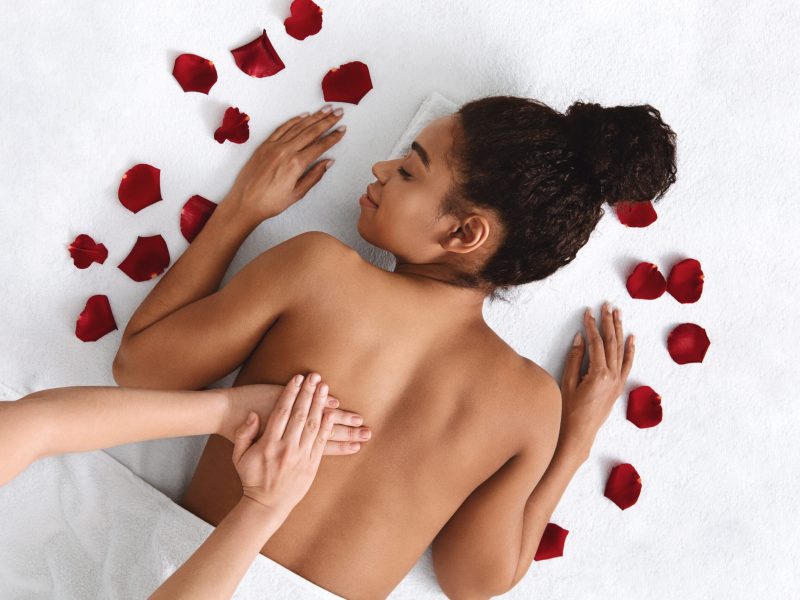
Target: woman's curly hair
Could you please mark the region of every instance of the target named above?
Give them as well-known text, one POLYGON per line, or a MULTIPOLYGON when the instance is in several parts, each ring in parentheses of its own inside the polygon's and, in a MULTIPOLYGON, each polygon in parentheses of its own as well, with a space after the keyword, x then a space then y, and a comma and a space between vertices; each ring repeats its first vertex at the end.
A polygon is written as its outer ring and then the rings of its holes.
POLYGON ((493 300, 513 286, 544 279, 574 259, 604 213, 601 204, 621 201, 656 200, 676 181, 675 134, 662 120, 658 110, 649 105, 605 107, 592 103, 575 102, 562 114, 536 100, 509 96, 493 96, 472 101, 461 106, 455 115, 454 141, 447 158, 453 172, 453 184, 443 199, 439 211, 440 215, 453 214, 463 219, 474 206, 484 207, 497 216, 502 228, 501 238, 495 252, 476 273, 460 273, 454 284, 486 288, 493 300))

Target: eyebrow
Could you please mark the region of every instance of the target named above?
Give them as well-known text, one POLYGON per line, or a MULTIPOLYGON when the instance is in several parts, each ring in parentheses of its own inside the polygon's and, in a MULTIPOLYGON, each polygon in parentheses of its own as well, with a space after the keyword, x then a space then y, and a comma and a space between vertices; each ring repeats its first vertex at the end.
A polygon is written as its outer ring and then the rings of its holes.
POLYGON ((425 149, 419 144, 414 140, 411 145, 411 150, 417 152, 424 165, 426 169, 430 171, 430 159, 429 155, 425 149))

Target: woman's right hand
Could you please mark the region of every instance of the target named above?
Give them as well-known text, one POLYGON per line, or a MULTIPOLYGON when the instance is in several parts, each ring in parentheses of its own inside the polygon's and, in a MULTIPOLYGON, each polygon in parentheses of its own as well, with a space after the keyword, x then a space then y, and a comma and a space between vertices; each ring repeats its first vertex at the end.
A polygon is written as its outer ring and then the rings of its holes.
POLYGON ((621 318, 616 308, 612 316, 608 303, 604 303, 601 313, 603 333, 601 337, 594 317, 588 307, 584 313, 584 323, 586 328, 589 348, 589 361, 588 370, 579 380, 581 363, 584 355, 584 341, 582 336, 578 338, 578 346, 572 346, 567 358, 561 383, 562 401, 561 431, 558 443, 567 445, 587 459, 597 432, 607 418, 617 398, 622 394, 632 365, 634 353, 634 335, 628 336, 627 345, 624 341, 621 318))
POLYGON ((317 373, 312 373, 304 380, 302 375, 297 375, 287 384, 269 416, 263 434, 255 441, 259 428, 259 415, 255 412, 251 412, 248 420, 236 430, 232 458, 243 487, 243 495, 284 515, 288 514, 307 492, 315 476, 328 440, 332 434, 335 409, 326 409, 328 387, 317 373))

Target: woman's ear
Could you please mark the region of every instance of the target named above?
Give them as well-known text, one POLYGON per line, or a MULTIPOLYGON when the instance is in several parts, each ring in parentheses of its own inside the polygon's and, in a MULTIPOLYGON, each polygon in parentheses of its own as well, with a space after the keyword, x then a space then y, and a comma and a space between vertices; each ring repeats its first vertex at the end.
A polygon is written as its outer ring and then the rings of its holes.
POLYGON ((489 236, 491 226, 488 219, 484 215, 476 214, 471 214, 453 231, 450 233, 448 238, 443 245, 443 248, 449 251, 459 253, 466 253, 474 251, 483 245, 489 236))

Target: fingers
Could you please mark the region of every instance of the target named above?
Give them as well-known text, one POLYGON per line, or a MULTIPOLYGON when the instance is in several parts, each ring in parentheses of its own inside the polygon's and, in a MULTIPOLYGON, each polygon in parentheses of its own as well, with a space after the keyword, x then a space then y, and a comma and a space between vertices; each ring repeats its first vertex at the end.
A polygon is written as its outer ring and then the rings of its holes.
POLYGON ((622 382, 627 381, 628 375, 632 367, 635 350, 635 340, 633 334, 628 338, 622 363, 621 372, 622 382))
POLYGON ((310 408, 306 422, 298 441, 299 446, 306 454, 310 454, 313 443, 320 429, 323 416, 323 411, 327 402, 328 396, 328 385, 320 381, 313 395, 310 408))
POLYGON ((324 455, 351 455, 359 451, 362 444, 358 442, 334 441, 329 439, 326 444, 324 450, 324 455))
POLYGON ((303 198, 308 191, 322 178, 327 169, 328 163, 325 161, 320 161, 305 173, 297 182, 293 191, 296 198, 298 199, 303 198))
POLYGON ((317 394, 317 387, 321 380, 320 373, 312 372, 305 379, 297 394, 291 416, 282 437, 283 440, 294 445, 299 445, 302 433, 307 423, 308 417, 312 404, 312 400, 317 394))
POLYGON ((602 328, 603 330, 602 335, 604 342, 604 351, 607 366, 615 375, 618 371, 616 334, 613 319, 611 312, 609 303, 605 301, 601 309, 602 328))
POLYGON ((563 393, 570 393, 575 390, 578 384, 579 374, 584 354, 584 345, 583 336, 578 332, 568 353, 562 377, 561 388, 563 393), (575 340, 578 340, 578 346, 574 345, 575 340))
POLYGON ((257 413, 250 412, 246 421, 235 430, 234 441, 234 446, 232 456, 232 462, 236 465, 243 454, 253 443, 259 429, 259 419, 257 413))
MULTIPOLYGON (((342 116, 332 113, 316 121, 306 127, 297 133, 297 135, 287 141, 294 150, 298 153, 310 144, 315 141, 326 131, 336 123, 342 116)), ((341 133, 333 133, 337 140, 341 137, 341 133)))
POLYGON ((598 330, 595 319, 591 312, 591 309, 587 308, 584 313, 584 322, 587 332, 589 355, 589 371, 593 371, 599 369, 606 368, 607 366, 603 341, 598 330))
POLYGON ((289 420, 294 402, 303 382, 304 378, 302 375, 298 374, 289 381, 275 404, 268 418, 266 427, 262 437, 274 440, 278 440, 282 438, 286 425, 289 420))
POLYGON ((624 338, 622 326, 621 312, 619 308, 615 309, 613 314, 616 343, 617 363, 620 368, 623 362, 624 344, 624 338))
POLYGON ((284 134, 288 131, 295 125, 299 123, 308 117, 308 113, 304 113, 288 120, 278 127, 266 140, 270 142, 280 140, 284 134))
POLYGON ((308 142, 298 145, 301 140, 298 140, 298 136, 309 130, 309 128, 321 123, 327 123, 323 131, 342 116, 334 114, 330 105, 327 105, 311 115, 304 118, 297 122, 288 129, 281 139, 282 142, 292 143, 296 150, 302 149, 308 142))
POLYGON ((333 441, 356 442, 367 442, 371 437, 371 430, 367 427, 359 427, 351 425, 344 425, 336 424, 336 417, 334 412, 333 421, 334 419, 334 424, 330 440, 333 441))
POLYGON ((323 415, 322 422, 318 434, 312 443, 309 456, 313 466, 317 466, 326 450, 329 438, 331 437, 334 420, 333 415, 333 411, 326 410, 323 415))

